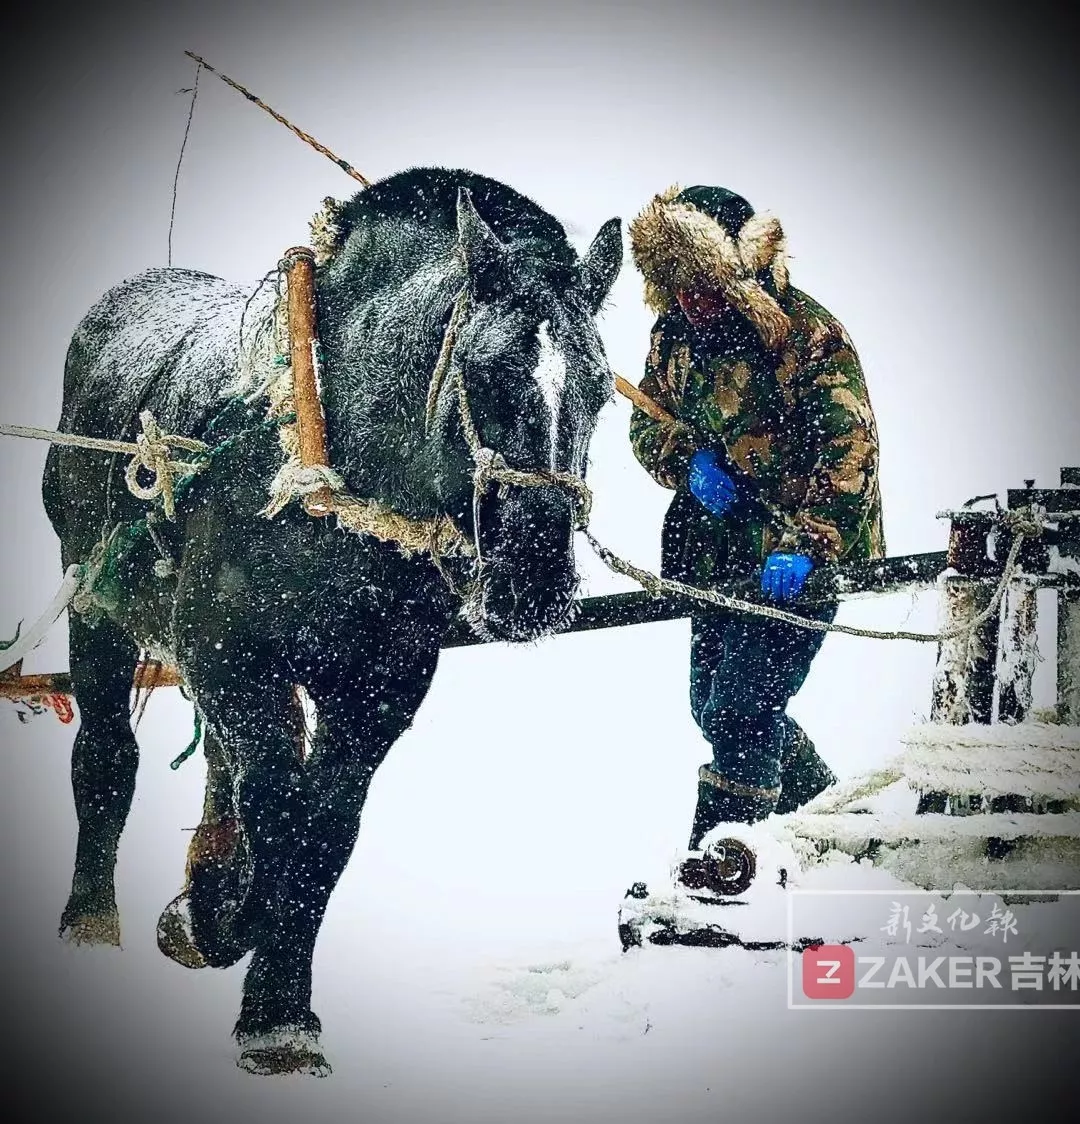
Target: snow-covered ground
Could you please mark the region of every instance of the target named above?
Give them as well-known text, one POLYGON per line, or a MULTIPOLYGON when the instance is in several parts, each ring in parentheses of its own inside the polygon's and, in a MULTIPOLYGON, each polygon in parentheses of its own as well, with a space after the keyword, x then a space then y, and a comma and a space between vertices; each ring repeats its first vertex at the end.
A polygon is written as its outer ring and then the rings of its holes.
MULTIPOLYGON (((531 711, 515 740, 494 720, 472 725, 486 672, 502 665, 495 720, 535 701, 525 675, 539 672, 562 701, 589 661, 596 638, 570 637, 522 651, 493 647, 448 653, 417 725, 402 739, 374 785, 356 853, 331 903, 315 960, 315 1000, 334 1073, 328 1080, 250 1078, 234 1068, 228 1034, 238 1003, 242 970, 190 972, 163 959, 153 942, 156 914, 179 885, 187 834, 198 818, 202 763, 195 757, 174 773, 167 764, 189 736, 189 711, 176 692, 158 692, 144 718, 138 795, 124 843, 117 881, 125 947, 121 952, 69 948, 54 937, 74 840, 74 818, 40 812, 62 801, 71 731, 45 715, 23 729, 9 706, 0 713, 5 751, 0 760, 6 803, 0 878, 14 910, 4 915, 8 1018, 19 1030, 22 1073, 65 1075, 59 1082, 32 1081, 43 1106, 78 1094, 90 1120, 107 1110, 129 1119, 240 1119, 406 1121, 589 1121, 846 1119, 903 1118, 928 1096, 948 1104, 960 1087, 1047 1065, 1078 1012, 789 1011, 786 953, 682 948, 621 951, 615 930, 618 904, 630 882, 660 872, 685 833, 698 745, 649 739, 678 722, 644 713, 637 741, 605 746, 594 720, 587 740, 574 732, 586 720, 570 705, 531 711)), ((816 885, 888 889, 899 885, 881 871, 834 868, 818 875, 816 885)), ((622 638, 630 662, 681 626, 671 623, 622 638)), ((594 665, 593 686, 617 691, 620 669, 594 665)), ((863 768, 886 756, 888 747, 869 740, 863 768)))

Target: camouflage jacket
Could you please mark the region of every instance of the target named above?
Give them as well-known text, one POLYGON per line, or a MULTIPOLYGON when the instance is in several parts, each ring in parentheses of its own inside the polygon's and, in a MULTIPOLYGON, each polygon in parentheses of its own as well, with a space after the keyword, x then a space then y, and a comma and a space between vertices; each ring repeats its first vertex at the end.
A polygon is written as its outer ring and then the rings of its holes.
POLYGON ((654 326, 641 390, 684 423, 678 426, 656 421, 635 407, 629 434, 636 457, 660 485, 677 490, 664 523, 664 575, 702 585, 751 575, 772 550, 808 553, 817 563, 881 557, 884 552, 876 425, 856 350, 838 320, 807 295, 790 287, 780 300, 793 328, 779 353, 769 353, 751 333, 739 334, 704 348, 678 311, 662 316, 654 326), (713 448, 732 469, 743 496, 761 496, 740 502, 721 519, 709 514, 687 490, 688 460, 696 448, 713 448))

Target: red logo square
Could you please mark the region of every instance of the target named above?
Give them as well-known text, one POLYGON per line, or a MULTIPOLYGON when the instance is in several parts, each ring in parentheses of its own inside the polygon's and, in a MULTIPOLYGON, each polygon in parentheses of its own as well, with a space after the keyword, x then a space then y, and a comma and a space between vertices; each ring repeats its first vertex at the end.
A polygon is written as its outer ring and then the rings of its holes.
POLYGON ((855 951, 848 945, 827 944, 805 949, 802 955, 802 985, 805 996, 811 999, 846 999, 853 995, 855 988, 855 951))

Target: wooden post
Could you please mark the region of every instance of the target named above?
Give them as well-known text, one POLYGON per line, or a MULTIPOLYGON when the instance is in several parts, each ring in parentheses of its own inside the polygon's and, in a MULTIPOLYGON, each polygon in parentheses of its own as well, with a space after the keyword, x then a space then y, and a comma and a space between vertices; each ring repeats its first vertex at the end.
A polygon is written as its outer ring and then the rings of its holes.
MULTIPOLYGON (((936 723, 959 724, 966 722, 989 723, 992 718, 994 674, 998 620, 993 615, 972 634, 965 634, 940 642, 932 690, 931 721, 936 723)), ((988 607, 994 591, 990 577, 994 568, 988 557, 988 540, 994 517, 988 513, 964 512, 953 513, 946 564, 956 573, 945 578, 943 585, 942 629, 947 632, 964 629, 988 607)))
POLYGON ((1031 582, 1021 579, 1011 583, 1006 593, 1002 617, 998 662, 998 700, 997 717, 1000 722, 1016 724, 1026 721, 1032 708, 1032 685, 1037 659, 1037 589, 1031 582))
MULTIPOLYGON (((1032 707, 1032 683, 1037 660, 1037 586, 1022 577, 1011 583, 1006 592, 1001 621, 998 660, 998 722, 1018 724, 1027 720, 1032 707)), ((1000 795, 990 798, 988 810, 992 814, 1040 811, 1032 800, 1018 795, 1000 795)), ((1014 842, 992 837, 987 840, 987 856, 992 859, 1003 859, 1015 849, 1014 842)))
MULTIPOLYGON (((998 619, 994 614, 971 634, 966 627, 988 607, 994 588, 988 579, 994 568, 988 556, 988 539, 995 518, 992 513, 963 510, 950 513, 951 521, 947 564, 955 573, 947 576, 942 583, 941 628, 945 633, 965 629, 960 636, 940 641, 931 695, 930 722, 938 724, 990 723, 992 716, 998 619)), ((963 794, 921 792, 917 808, 917 813, 943 813, 948 809, 961 813, 973 810, 972 801, 963 794)))
MULTIPOLYGON (((1061 588, 1057 598, 1057 718, 1060 723, 1068 725, 1080 725, 1080 590, 1061 588)), ((1080 467, 1062 467, 1060 474, 1062 495, 1075 490, 1076 499, 1069 504, 1076 512, 1080 512, 1080 467)), ((1069 525, 1069 535, 1059 543, 1059 551, 1064 559, 1080 561, 1080 528, 1074 518, 1069 525)))
POLYGON ((1057 716, 1060 723, 1068 725, 1080 725, 1080 594, 1074 589, 1061 589, 1057 596, 1057 716))

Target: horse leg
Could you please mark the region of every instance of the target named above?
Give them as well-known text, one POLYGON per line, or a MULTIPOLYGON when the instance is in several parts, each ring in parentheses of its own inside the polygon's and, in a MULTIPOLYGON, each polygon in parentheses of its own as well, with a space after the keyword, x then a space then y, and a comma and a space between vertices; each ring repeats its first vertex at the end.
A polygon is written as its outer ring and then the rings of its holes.
POLYGON ((306 765, 309 811, 278 892, 273 927, 257 945, 245 979, 242 1008, 234 1033, 240 1047, 238 1065, 251 1074, 306 1073, 321 1076, 331 1072, 318 1040, 322 1025, 310 1006, 314 947, 328 901, 353 851, 370 782, 389 749, 410 724, 429 687, 438 657, 437 643, 426 650, 411 649, 408 658, 373 660, 366 672, 342 677, 341 685, 331 689, 308 687, 319 711, 319 726, 313 751, 306 765), (372 674, 371 666, 397 668, 397 675, 372 674))
POLYGON ((120 945, 120 925, 115 899, 114 873, 119 839, 132 803, 139 753, 131 727, 129 703, 133 671, 137 658, 136 646, 117 627, 104 619, 93 626, 73 612, 70 619, 70 669, 74 695, 79 706, 80 725, 72 751, 72 786, 78 822, 78 837, 71 893, 60 920, 60 935, 75 944, 120 945))
POLYGON ((316 939, 330 895, 351 854, 358 833, 360 814, 377 760, 339 760, 331 767, 329 756, 339 757, 338 752, 321 748, 324 760, 318 771, 333 776, 319 808, 310 810, 303 834, 316 845, 309 848, 300 839, 280 895, 274 928, 257 945, 245 977, 241 1010, 233 1032, 240 1049, 236 1064, 247 1072, 260 1075, 300 1073, 323 1077, 331 1071, 319 1043, 321 1022, 311 1009, 312 964, 316 939))
POLYGON ((165 908, 158 922, 157 935, 159 949, 172 960, 188 968, 230 967, 250 950, 231 930, 230 923, 242 899, 248 873, 246 852, 235 808, 232 770, 220 740, 211 731, 205 731, 203 749, 207 770, 203 812, 188 848, 184 888, 165 908))
MULTIPOLYGON (((243 895, 235 912, 218 899, 219 909, 203 909, 198 899, 200 880, 207 872, 198 853, 192 868, 191 942, 209 964, 206 950, 216 947, 238 951, 258 950, 279 939, 283 914, 297 907, 289 900, 288 862, 303 840, 311 806, 309 778, 297 750, 292 686, 252 657, 247 662, 248 674, 242 678, 233 671, 237 662, 208 663, 194 655, 185 661, 184 671, 210 734, 223 749, 223 759, 231 775, 234 811, 244 860, 224 865, 238 873, 232 884, 243 895)), ((282 1022, 311 1031, 311 1027, 298 1015, 282 1022)), ((220 813, 222 805, 212 804, 211 815, 220 813)), ((292 1013, 289 1002, 282 1003, 292 1013)))

